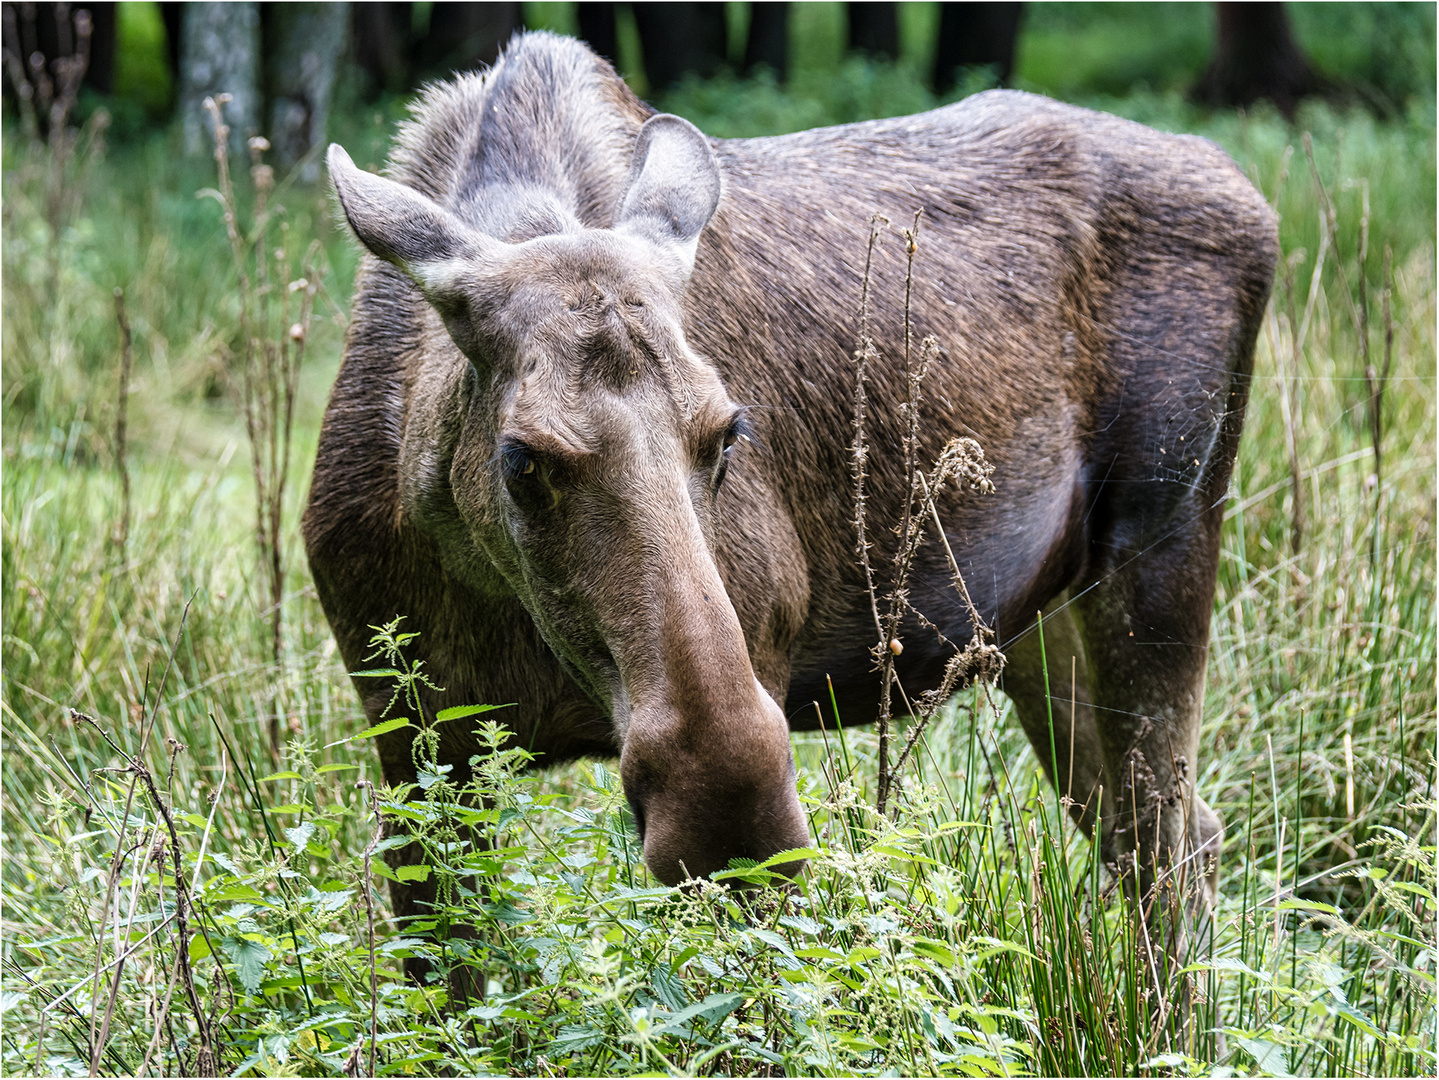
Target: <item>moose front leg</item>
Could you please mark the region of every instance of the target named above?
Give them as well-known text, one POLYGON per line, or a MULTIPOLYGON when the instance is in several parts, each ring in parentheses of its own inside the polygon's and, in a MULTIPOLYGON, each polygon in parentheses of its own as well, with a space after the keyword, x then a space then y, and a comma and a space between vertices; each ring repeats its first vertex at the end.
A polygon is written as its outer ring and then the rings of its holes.
POLYGON ((1106 779, 1114 788, 1110 820, 1103 822, 1102 852, 1140 907, 1156 975, 1183 962, 1186 954, 1208 951, 1223 830, 1219 817, 1194 793, 1210 621, 1218 552, 1217 527, 1207 516, 1140 551, 1120 551, 1114 569, 1078 597, 1074 606, 1081 624, 1106 779))

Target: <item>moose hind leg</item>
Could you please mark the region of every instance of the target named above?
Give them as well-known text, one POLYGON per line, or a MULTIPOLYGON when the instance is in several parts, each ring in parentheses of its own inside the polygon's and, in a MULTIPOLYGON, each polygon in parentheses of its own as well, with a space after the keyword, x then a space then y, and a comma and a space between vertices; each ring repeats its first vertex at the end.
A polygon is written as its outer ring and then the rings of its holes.
POLYGON ((1102 851, 1146 914, 1144 923, 1152 929, 1167 926, 1162 941, 1152 942, 1170 959, 1182 962, 1187 951, 1207 948, 1223 830, 1219 818, 1194 792, 1218 546, 1218 515, 1201 513, 1189 528, 1180 527, 1140 550, 1118 551, 1111 571, 1077 597, 1075 604, 1087 658, 1105 777, 1112 780, 1115 804, 1102 828, 1102 851))
POLYGON ((1041 641, 1039 620, 1006 644, 1001 688, 1014 705, 1015 712, 1050 780, 1065 802, 1074 821, 1092 837, 1096 821, 1113 819, 1113 786, 1103 778, 1103 749, 1094 716, 1087 660, 1081 636, 1067 593, 1053 600, 1043 613, 1041 641))

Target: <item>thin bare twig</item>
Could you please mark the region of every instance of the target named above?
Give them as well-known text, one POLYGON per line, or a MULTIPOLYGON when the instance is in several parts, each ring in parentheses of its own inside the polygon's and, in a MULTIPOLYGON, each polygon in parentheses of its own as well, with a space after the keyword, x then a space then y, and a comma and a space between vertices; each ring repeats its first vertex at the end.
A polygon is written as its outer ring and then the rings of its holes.
POLYGON ((865 432, 867 405, 866 383, 870 361, 879 358, 869 331, 869 298, 874 250, 882 231, 890 222, 878 213, 872 217, 864 274, 861 287, 859 344, 854 356, 856 375, 854 398, 854 435, 851 452, 852 472, 855 484, 855 501, 854 522, 857 534, 857 549, 865 579, 876 632, 883 632, 872 568, 869 557, 870 547, 866 531, 866 501, 865 486, 868 449, 865 432))
POLYGON ((902 444, 905 491, 885 609, 882 613, 870 558, 866 519, 865 485, 868 450, 865 428, 868 404, 865 386, 870 365, 879 356, 868 326, 874 251, 886 219, 873 216, 861 293, 859 342, 855 353, 856 379, 852 468, 855 481, 855 524, 859 554, 878 639, 872 651, 881 682, 877 729, 879 743, 876 810, 884 815, 896 777, 911 756, 927 724, 958 685, 978 675, 992 678, 1004 661, 971 600, 939 520, 936 501, 945 483, 955 481, 974 490, 992 491, 989 467, 977 442, 971 439, 951 439, 927 476, 919 466, 922 445, 920 411, 924 377, 939 355, 938 340, 928 335, 915 350, 913 313, 914 273, 922 211, 916 211, 911 228, 904 230, 906 265, 904 321, 905 396, 901 408, 904 425, 902 444), (946 547, 953 584, 968 607, 973 635, 970 644, 953 655, 938 686, 911 702, 897 673, 895 660, 904 651, 898 628, 907 614, 948 642, 942 631, 908 601, 908 577, 925 540, 930 518, 946 547), (913 723, 898 757, 890 763, 890 730, 896 692, 913 723))
POLYGON ((375 819, 375 832, 363 853, 363 873, 362 888, 365 898, 367 921, 368 964, 370 980, 370 1027, 368 1076, 376 1076, 377 1024, 378 998, 376 980, 374 913, 372 894, 371 859, 382 835, 383 827, 373 785, 370 781, 359 781, 355 786, 366 791, 375 819))
MULTIPOLYGON (((1299 460, 1295 414, 1297 410, 1292 400, 1295 380, 1286 369, 1284 351, 1276 333, 1275 342, 1275 355, 1279 370, 1281 415, 1284 423, 1292 488, 1291 529, 1291 550, 1297 554, 1301 548, 1305 526, 1302 479, 1302 471, 1299 460)), ((1284 278, 1289 316, 1293 365, 1293 376, 1297 376, 1301 362, 1301 335, 1295 319, 1294 270, 1298 264, 1297 252, 1284 261, 1284 278)), ((1319 255, 1322 260, 1325 245, 1322 240, 1319 255)), ((1311 281, 1311 295, 1318 286, 1311 281)), ((1306 308, 1306 323, 1310 311, 1306 308)), ((1277 319, 1271 310, 1271 319, 1277 319)))
MULTIPOLYGON (((241 346, 239 364, 244 419, 250 448, 255 498, 255 538, 267 591, 262 611, 269 625, 272 661, 280 674, 283 668, 284 540, 283 513, 291 459, 294 412, 299 376, 318 292, 323 246, 317 240, 307 249, 296 277, 285 241, 289 233, 282 206, 269 203, 275 185, 274 170, 262 160, 269 143, 261 137, 248 140, 255 200, 248 232, 242 229, 229 166, 228 128, 223 121, 223 107, 228 98, 222 95, 204 101, 212 119, 219 189, 200 193, 220 203, 239 287, 241 346), (272 247, 270 242, 278 219, 279 243, 272 247)), ((277 678, 269 711, 270 754, 277 763, 282 755, 282 678, 277 678)))
POLYGON ((925 364, 922 360, 917 372, 912 360, 913 323, 912 313, 913 265, 917 252, 922 208, 915 212, 911 228, 904 231, 906 268, 903 320, 906 397, 902 409, 906 423, 902 440, 906 494, 902 511, 889 594, 889 608, 874 651, 881 673, 881 692, 878 722, 878 760, 876 810, 884 815, 892 779, 889 757, 889 741, 896 659, 903 647, 898 636, 899 623, 906 607, 907 579, 913 549, 917 549, 913 515, 919 436, 919 390, 925 364))
MULTIPOLYGON (((1376 371, 1364 349, 1366 388, 1368 392, 1368 406, 1374 461, 1376 504, 1382 471, 1383 411, 1383 396, 1389 376, 1392 353, 1393 330, 1391 312, 1391 301, 1392 249, 1386 244, 1381 283, 1381 307, 1384 326, 1384 359, 1382 371, 1376 371)), ((1366 212, 1364 223, 1367 243, 1367 186, 1365 190, 1366 212)))
POLYGON ((115 428, 115 461, 121 484, 122 503, 121 514, 114 538, 123 560, 127 544, 131 518, 131 484, 127 460, 127 415, 132 369, 132 337, 130 324, 127 316, 123 289, 116 285, 114 292, 116 315, 121 335, 121 365, 115 428))

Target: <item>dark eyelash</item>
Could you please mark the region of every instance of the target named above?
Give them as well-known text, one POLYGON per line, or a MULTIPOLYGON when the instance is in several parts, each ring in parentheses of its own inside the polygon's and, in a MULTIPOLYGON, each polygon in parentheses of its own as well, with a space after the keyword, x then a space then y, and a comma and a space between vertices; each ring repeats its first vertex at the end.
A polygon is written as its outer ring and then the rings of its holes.
POLYGON ((751 442, 755 441, 754 431, 745 412, 740 412, 732 421, 726 433, 725 440, 726 452, 730 449, 741 439, 751 442))
POLYGON ((534 459, 528 448, 522 443, 511 443, 501 448, 500 454, 501 466, 506 479, 514 480, 533 472, 534 466, 534 459))

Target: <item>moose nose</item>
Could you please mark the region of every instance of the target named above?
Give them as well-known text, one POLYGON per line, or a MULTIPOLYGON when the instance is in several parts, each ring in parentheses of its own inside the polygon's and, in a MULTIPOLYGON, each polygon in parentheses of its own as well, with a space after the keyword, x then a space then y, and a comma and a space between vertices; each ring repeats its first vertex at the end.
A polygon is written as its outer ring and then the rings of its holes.
MULTIPOLYGON (((808 830, 791 781, 788 791, 761 792, 745 785, 713 789, 703 801, 678 800, 668 793, 632 801, 641 827, 645 862, 655 877, 668 886, 693 878, 706 878, 738 858, 762 861, 781 851, 804 847, 809 842, 808 830)), ((793 878, 804 866, 802 859, 771 868, 793 878)))
MULTIPOLYGON (((773 712, 744 732, 711 739, 712 746, 651 724, 627 738, 621 759, 621 772, 642 838, 645 862, 656 878, 667 886, 713 874, 737 858, 762 861, 782 851, 805 847, 809 841, 808 825, 798 799, 786 724, 767 694, 763 698, 773 712)), ((804 859, 771 868, 792 877, 803 868, 804 859)))

